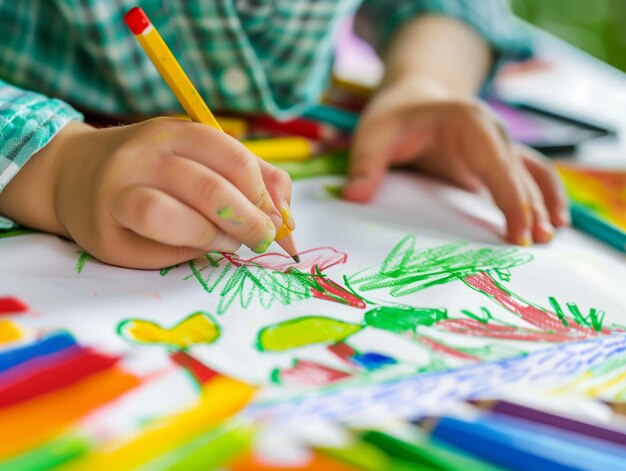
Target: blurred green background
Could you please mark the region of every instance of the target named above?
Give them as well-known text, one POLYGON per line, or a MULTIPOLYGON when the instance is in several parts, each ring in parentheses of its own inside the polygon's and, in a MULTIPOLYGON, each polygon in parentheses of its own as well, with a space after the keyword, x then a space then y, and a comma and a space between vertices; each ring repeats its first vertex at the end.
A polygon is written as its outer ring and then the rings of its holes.
POLYGON ((602 60, 626 72, 626 0, 512 0, 512 6, 517 15, 602 60))

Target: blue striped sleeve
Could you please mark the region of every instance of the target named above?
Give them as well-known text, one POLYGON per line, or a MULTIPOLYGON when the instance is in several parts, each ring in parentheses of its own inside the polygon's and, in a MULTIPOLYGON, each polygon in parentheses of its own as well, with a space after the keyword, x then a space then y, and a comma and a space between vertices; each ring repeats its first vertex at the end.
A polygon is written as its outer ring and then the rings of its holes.
POLYGON ((47 144, 66 124, 73 120, 83 120, 82 115, 67 104, 57 99, 50 99, 40 94, 23 90, 0 80, 0 145, 0 192, 24 165, 30 157, 47 144))
POLYGON ((530 35, 523 23, 512 14, 507 0, 364 0, 356 16, 355 27, 357 34, 372 44, 380 52, 384 51, 395 31, 402 26, 404 22, 418 15, 430 13, 452 16, 464 22, 477 31, 490 45, 497 55, 497 59, 526 59, 532 55, 532 47, 530 35))

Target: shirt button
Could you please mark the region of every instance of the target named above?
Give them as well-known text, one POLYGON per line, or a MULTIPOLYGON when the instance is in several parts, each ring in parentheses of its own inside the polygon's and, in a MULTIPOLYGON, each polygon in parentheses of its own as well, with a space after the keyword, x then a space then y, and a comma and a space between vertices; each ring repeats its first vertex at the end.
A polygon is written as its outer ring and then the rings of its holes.
POLYGON ((248 76, 241 68, 235 67, 231 67, 224 72, 221 78, 221 85, 225 92, 232 94, 240 94, 246 92, 248 89, 250 84, 248 76))

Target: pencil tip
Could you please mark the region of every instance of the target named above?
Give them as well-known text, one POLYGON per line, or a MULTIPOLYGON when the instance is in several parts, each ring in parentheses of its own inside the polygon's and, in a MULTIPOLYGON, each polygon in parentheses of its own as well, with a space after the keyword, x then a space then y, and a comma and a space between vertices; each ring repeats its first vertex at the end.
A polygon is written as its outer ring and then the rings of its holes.
POLYGON ((292 255, 293 260, 297 263, 300 263, 301 260, 299 256, 297 255, 292 255))

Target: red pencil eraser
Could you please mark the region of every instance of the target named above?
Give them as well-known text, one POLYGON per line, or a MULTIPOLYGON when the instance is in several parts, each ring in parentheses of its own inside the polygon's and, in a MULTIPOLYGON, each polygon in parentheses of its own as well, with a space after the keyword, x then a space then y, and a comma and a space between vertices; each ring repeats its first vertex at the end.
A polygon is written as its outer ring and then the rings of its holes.
POLYGON ((133 34, 142 34, 147 27, 151 25, 151 23, 144 11, 139 7, 134 7, 127 12, 124 16, 124 20, 128 27, 129 27, 133 34))

